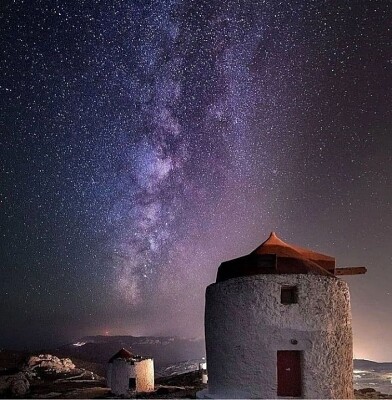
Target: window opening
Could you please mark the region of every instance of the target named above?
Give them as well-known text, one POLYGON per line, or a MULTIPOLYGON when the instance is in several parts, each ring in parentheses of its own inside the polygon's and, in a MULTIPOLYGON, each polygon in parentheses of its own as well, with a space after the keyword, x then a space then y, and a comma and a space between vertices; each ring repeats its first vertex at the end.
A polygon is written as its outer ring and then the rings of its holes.
POLYGON ((283 286, 281 289, 281 303, 284 304, 291 304, 298 303, 297 287, 295 286, 283 286))

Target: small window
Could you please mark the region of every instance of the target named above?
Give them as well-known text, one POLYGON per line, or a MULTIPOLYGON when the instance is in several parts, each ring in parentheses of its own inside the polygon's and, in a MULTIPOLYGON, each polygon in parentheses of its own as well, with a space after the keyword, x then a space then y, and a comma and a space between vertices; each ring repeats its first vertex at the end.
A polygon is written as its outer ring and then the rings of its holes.
POLYGON ((296 286, 283 286, 281 289, 281 303, 284 304, 291 304, 298 303, 297 288, 296 286))

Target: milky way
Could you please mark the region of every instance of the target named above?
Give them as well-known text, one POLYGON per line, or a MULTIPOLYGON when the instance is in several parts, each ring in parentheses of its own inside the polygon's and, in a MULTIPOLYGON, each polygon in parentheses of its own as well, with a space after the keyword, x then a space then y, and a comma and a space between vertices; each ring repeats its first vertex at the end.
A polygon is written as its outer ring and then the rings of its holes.
MULTIPOLYGON (((219 262, 251 252, 274 229, 287 241, 335 255, 340 265, 367 265, 370 274, 351 281, 357 354, 382 358, 380 347, 367 343, 369 317, 376 326, 375 308, 389 327, 392 323, 386 304, 391 300, 392 287, 387 272, 392 260, 388 251, 391 234, 391 111, 391 10, 388 1, 362 1, 358 3, 286 1, 135 1, 106 2, 6 1, 1 10, 1 211, 1 288, 5 300, 0 307, 4 329, 0 336, 4 345, 39 345, 70 340, 84 334, 105 333, 203 335, 204 289, 214 279, 219 262), (365 317, 359 310, 370 308, 365 317)), ((381 342, 386 339, 383 331, 373 327, 371 334, 381 342)))

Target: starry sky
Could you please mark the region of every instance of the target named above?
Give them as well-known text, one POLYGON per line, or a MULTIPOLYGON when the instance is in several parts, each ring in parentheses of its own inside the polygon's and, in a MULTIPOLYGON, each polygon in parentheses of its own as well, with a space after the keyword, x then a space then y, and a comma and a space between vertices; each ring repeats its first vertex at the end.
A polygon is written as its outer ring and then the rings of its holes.
POLYGON ((392 51, 391 4, 388 0, 320 1, 191 0, 42 1, 4 0, 0 12, 0 347, 44 347, 66 342, 88 334, 110 334, 203 336, 204 290, 214 280, 220 262, 249 253, 268 237, 270 231, 276 231, 283 240, 335 256, 338 266, 367 266, 368 274, 344 278, 351 286, 355 357, 392 362, 391 334, 392 326, 392 205, 392 51))

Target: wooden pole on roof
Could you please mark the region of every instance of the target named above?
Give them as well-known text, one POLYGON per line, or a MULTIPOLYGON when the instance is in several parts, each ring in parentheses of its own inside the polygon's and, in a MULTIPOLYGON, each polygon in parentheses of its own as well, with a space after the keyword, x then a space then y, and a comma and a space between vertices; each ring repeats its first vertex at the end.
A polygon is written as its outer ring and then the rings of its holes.
POLYGON ((364 267, 342 267, 340 268, 336 268, 335 271, 335 275, 352 275, 365 274, 367 271, 368 270, 364 267))

